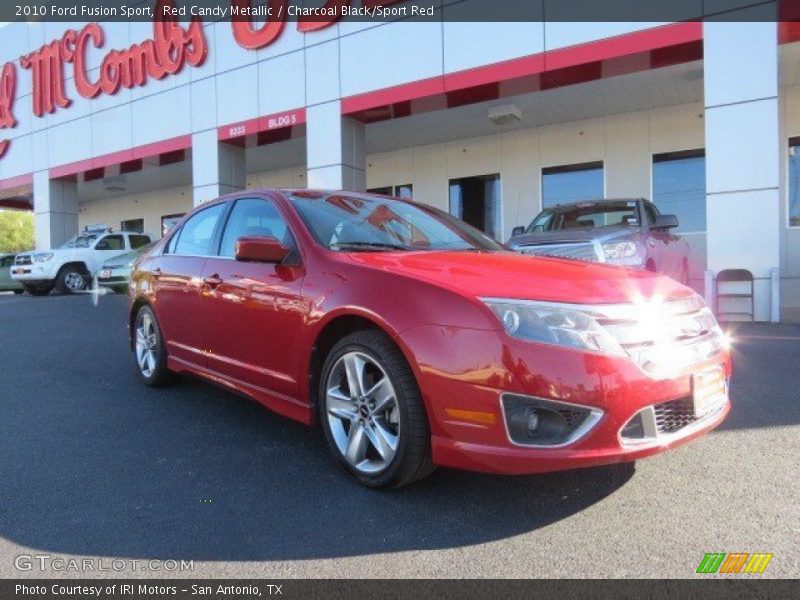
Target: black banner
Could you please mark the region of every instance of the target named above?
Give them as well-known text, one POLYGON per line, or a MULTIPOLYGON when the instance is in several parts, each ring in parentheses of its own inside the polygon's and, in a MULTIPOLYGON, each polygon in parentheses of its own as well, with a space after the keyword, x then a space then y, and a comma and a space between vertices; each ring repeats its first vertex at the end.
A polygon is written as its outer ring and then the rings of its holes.
POLYGON ((216 599, 294 598, 327 600, 368 598, 421 600, 427 598, 442 600, 541 598, 584 598, 618 600, 666 599, 700 597, 704 600, 727 600, 731 598, 783 599, 797 596, 800 586, 793 580, 727 579, 702 580, 699 575, 697 580, 368 580, 170 580, 118 580, 108 579, 86 580, 71 579, 57 580, 7 580, 0 582, 0 598, 7 600, 83 600, 92 598, 103 600, 183 600, 203 598, 216 599))
POLYGON ((246 20, 255 22, 272 21, 303 21, 309 23, 325 23, 335 21, 382 22, 398 20, 448 22, 649 22, 654 23, 694 20, 751 21, 787 21, 800 19, 800 3, 796 0, 228 0, 5 0, 0 5, 0 21, 63 21, 149 21, 157 17, 187 20, 194 18, 210 21, 246 20))

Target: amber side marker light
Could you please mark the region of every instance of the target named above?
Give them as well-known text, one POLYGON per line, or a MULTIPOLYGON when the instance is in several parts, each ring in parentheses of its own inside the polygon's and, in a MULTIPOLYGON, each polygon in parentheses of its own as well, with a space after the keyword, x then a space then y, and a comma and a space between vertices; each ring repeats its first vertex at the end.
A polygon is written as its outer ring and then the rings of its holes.
POLYGON ((481 425, 493 425, 496 421, 496 414, 489 412, 472 411, 452 408, 445 408, 445 412, 450 417, 462 421, 480 424, 481 425))

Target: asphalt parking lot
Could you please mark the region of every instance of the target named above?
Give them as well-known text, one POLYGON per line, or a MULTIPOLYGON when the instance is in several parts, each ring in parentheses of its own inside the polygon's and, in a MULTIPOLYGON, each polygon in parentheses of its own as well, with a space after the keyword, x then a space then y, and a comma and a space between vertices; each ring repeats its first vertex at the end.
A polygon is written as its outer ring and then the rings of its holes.
POLYGON ((18 571, 14 558, 22 553, 54 556, 193 560, 193 573, 122 570, 121 576, 280 577, 692 577, 705 552, 773 552, 765 577, 800 577, 800 391, 800 325, 748 326, 737 329, 732 414, 719 430, 691 444, 638 463, 536 476, 502 477, 443 470, 409 488, 391 492, 370 491, 348 481, 329 457, 318 432, 275 415, 260 406, 190 378, 171 388, 154 390, 140 385, 127 347, 124 297, 54 296, 39 298, 1 294, 0 309, 0 577, 76 577, 92 573, 18 571))

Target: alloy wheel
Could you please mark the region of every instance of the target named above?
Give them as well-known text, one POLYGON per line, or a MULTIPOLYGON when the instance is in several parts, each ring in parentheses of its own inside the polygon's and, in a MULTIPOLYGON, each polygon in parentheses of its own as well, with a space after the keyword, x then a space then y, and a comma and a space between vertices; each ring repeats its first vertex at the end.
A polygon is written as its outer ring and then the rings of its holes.
POLYGON ((155 370, 157 363, 158 341, 154 323, 150 314, 144 312, 138 322, 136 328, 135 349, 137 362, 142 375, 147 378, 151 377, 155 370))
POLYGON ((78 291, 82 290, 85 285, 85 280, 82 274, 76 271, 71 271, 66 273, 64 277, 64 284, 70 292, 78 291))
POLYGON ((386 469, 396 456, 400 437, 400 412, 394 387, 387 373, 377 360, 363 353, 352 351, 341 356, 330 371, 326 384, 325 407, 329 426, 336 447, 349 465, 364 474, 376 474, 386 469))

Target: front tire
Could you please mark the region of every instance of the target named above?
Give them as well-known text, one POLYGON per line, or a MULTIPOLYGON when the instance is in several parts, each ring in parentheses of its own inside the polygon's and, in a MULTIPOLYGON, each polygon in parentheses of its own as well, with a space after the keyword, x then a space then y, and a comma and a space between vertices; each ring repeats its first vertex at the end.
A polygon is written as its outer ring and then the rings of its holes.
POLYGON ((43 286, 29 284, 25 284, 25 292, 32 296, 46 296, 52 291, 53 287, 52 285, 41 285, 43 286))
POLYGON ((352 477, 365 486, 395 488, 409 484, 430 474, 435 469, 431 459, 429 427, 420 391, 411 369, 397 346, 381 331, 367 330, 348 335, 336 344, 325 359, 320 382, 320 419, 327 444, 337 461, 352 477))
POLYGON ((167 356, 165 344, 153 310, 148 306, 143 306, 137 314, 134 326, 134 355, 139 374, 145 384, 154 387, 159 387, 173 382, 175 377, 173 373, 167 369, 167 356))
POLYGON ((23 294, 25 290, 23 289, 14 289, 13 292, 15 295, 19 295, 23 294))
POLYGON ((81 291, 87 288, 90 278, 86 272, 79 266, 68 265, 63 267, 59 272, 56 281, 56 289, 62 293, 73 293, 81 291))

